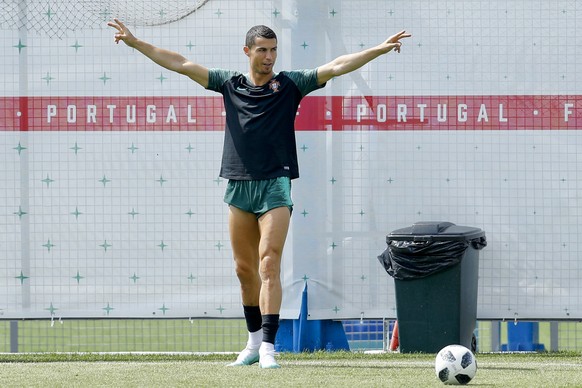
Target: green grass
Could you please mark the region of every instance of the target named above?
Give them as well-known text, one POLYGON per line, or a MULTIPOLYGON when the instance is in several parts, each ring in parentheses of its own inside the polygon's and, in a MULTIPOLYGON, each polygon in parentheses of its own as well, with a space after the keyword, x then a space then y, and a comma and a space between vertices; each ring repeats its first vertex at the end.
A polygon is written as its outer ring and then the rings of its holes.
MULTIPOLYGON (((282 368, 278 370, 261 370, 257 365, 235 368, 224 367, 235 355, 215 354, 205 355, 183 354, 0 354, 0 384, 4 387, 183 387, 187 386, 212 387, 370 387, 436 387, 443 386, 436 378, 433 365, 435 355, 413 354, 372 354, 341 352, 317 352, 313 353, 283 353, 278 358, 282 368)), ((477 354, 478 373, 468 386, 505 387, 582 387, 582 353, 477 354)))
MULTIPOLYGON (((237 351, 245 347, 247 333, 244 319, 197 319, 193 320, 183 319, 137 319, 133 320, 125 319, 80 320, 72 319, 52 322, 48 320, 26 320, 18 321, 18 352, 126 352, 130 351, 157 352, 214 352, 237 351)), ((10 352, 10 321, 0 321, 0 352, 10 352)))

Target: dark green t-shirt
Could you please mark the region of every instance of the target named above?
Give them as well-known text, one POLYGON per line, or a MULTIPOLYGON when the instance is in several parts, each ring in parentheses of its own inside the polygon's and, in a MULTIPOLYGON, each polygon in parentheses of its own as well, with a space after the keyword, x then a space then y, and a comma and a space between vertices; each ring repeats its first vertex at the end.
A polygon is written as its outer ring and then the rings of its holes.
POLYGON ((317 69, 282 72, 278 73, 264 86, 253 86, 246 76, 239 72, 210 68, 208 89, 222 93, 226 112, 226 125, 221 169, 220 176, 227 179, 244 180, 259 180, 287 176, 293 179, 299 176, 294 126, 297 109, 302 98, 309 93, 323 86, 317 86, 317 69))

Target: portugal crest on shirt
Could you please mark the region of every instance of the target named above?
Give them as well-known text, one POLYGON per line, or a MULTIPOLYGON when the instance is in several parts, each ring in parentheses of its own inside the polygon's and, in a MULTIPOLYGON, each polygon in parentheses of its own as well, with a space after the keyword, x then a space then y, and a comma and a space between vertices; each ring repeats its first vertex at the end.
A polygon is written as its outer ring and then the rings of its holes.
POLYGON ((270 81, 269 87, 273 92, 274 93, 278 92, 280 87, 280 82, 274 79, 270 81))

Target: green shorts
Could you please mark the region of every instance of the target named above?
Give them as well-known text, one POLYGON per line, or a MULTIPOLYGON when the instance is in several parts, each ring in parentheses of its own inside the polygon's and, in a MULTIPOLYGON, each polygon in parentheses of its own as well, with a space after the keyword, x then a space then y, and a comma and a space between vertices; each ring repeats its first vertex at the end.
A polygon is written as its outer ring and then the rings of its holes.
POLYGON ((291 198, 291 179, 288 177, 279 177, 277 178, 262 180, 229 180, 224 197, 225 202, 244 211, 255 214, 259 218, 270 210, 280 207, 288 207, 291 213, 293 209, 293 204, 291 198))

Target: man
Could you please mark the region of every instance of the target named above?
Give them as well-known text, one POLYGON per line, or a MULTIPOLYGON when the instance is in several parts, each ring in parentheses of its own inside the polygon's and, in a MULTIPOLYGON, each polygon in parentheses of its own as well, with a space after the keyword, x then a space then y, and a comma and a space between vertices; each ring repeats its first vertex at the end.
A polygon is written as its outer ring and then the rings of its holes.
POLYGON ((402 31, 392 36, 378 46, 356 53, 341 56, 326 64, 315 69, 274 73, 274 67, 277 56, 277 36, 271 29, 265 26, 255 26, 248 31, 243 49, 249 60, 249 71, 246 75, 239 72, 208 68, 187 59, 180 54, 156 47, 135 37, 121 21, 115 19, 107 24, 116 29, 115 42, 122 41, 165 68, 187 76, 205 88, 223 94, 226 116, 225 138, 220 176, 229 180, 224 199, 229 205, 229 229, 237 276, 240 282, 243 308, 249 334, 247 345, 231 366, 249 365, 259 362, 260 368, 279 368, 274 356, 274 343, 279 324, 279 314, 282 298, 280 275, 281 257, 288 230, 293 204, 291 200, 291 180, 299 177, 294 130, 294 121, 300 100, 309 93, 324 86, 332 78, 354 71, 377 57, 393 50, 400 52, 401 39, 412 36, 402 31))

